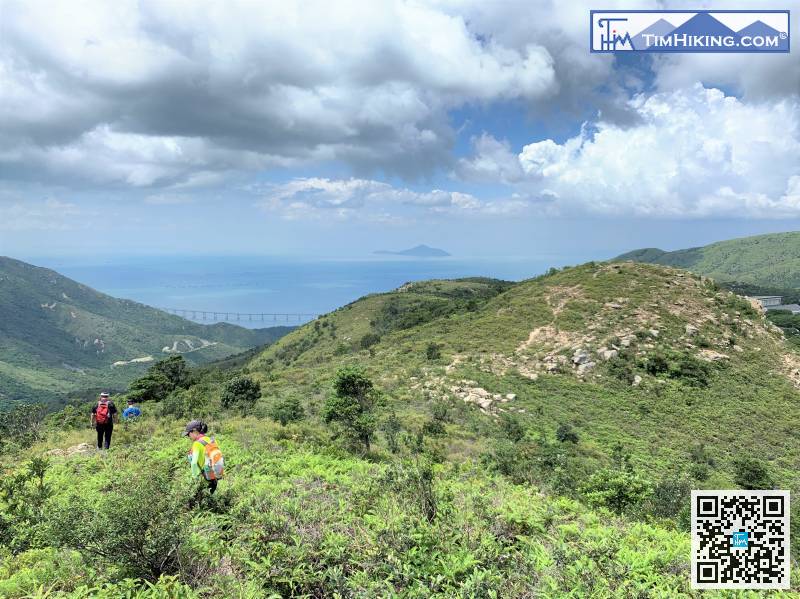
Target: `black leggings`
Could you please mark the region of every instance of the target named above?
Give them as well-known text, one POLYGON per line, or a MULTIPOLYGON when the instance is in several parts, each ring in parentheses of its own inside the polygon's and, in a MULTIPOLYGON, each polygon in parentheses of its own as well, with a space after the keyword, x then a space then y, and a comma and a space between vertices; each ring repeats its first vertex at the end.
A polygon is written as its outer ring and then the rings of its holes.
POLYGON ((211 480, 207 480, 209 488, 209 493, 212 494, 214 493, 217 487, 217 483, 218 483, 217 479, 213 479, 211 480))
POLYGON ((104 424, 96 424, 97 438, 97 447, 100 449, 109 449, 111 438, 113 431, 113 422, 109 422, 104 424))

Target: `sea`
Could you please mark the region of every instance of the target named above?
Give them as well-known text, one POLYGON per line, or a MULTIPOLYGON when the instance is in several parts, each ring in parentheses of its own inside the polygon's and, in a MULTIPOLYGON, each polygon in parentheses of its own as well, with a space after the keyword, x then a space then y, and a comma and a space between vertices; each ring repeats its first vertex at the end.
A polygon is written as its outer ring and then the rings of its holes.
POLYGON ((213 313, 281 314, 253 320, 243 317, 233 323, 253 328, 302 323, 311 319, 313 314, 324 314, 370 293, 390 291, 408 282, 430 279, 481 276, 517 281, 539 275, 551 268, 584 262, 590 258, 559 256, 538 257, 420 258, 376 255, 360 258, 233 256, 153 256, 130 258, 85 259, 65 258, 39 259, 33 263, 51 268, 68 277, 112 296, 134 300, 161 309, 190 311, 189 318, 198 322, 213 323, 213 313))

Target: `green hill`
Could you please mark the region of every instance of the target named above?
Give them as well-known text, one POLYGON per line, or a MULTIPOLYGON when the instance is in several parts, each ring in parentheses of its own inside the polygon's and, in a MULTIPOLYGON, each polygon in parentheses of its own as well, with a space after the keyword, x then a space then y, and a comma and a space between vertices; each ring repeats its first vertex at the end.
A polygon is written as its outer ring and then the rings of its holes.
POLYGON ((201 364, 271 342, 292 329, 288 327, 252 330, 227 324, 200 325, 132 301, 113 298, 60 275, 53 271, 0 256, 0 399, 0 406, 17 400, 59 401, 68 393, 91 388, 106 387, 124 389, 129 382, 141 374, 151 362, 175 354, 183 355, 190 364, 201 364))
MULTIPOLYGON (((363 364, 385 390, 420 421, 436 401, 449 401, 478 412, 488 422, 512 413, 547 431, 569 423, 594 450, 608 453, 616 442, 623 443, 642 466, 662 474, 692 467, 691 448, 703 444, 718 467, 715 482, 722 489, 731 484, 731 460, 769 438, 772 464, 794 485, 800 478, 794 465, 799 455, 793 431, 800 423, 799 358, 787 345, 781 333, 745 300, 719 288, 711 281, 676 269, 632 263, 587 264, 504 288, 459 281, 434 281, 408 285, 395 292, 365 297, 289 334, 257 357, 249 368, 268 393, 280 396, 288 389, 325 390, 337 366, 350 363, 363 364)), ((475 439, 452 446, 453 452, 481 452, 484 448, 479 434, 475 439)))
POLYGON ((409 283, 392 292, 366 296, 288 334, 266 349, 195 370, 194 384, 157 402, 145 402, 143 420, 119 427, 110 452, 100 454, 78 443, 89 440, 84 413, 70 406, 39 424, 0 438, 0 463, 7 473, 0 481, 0 595, 10 597, 415 597, 790 597, 800 591, 797 573, 790 593, 692 591, 689 584, 689 490, 769 486, 799 492, 800 356, 752 304, 703 277, 669 267, 624 262, 583 265, 515 284, 483 278, 409 283), (375 385, 375 412, 352 420, 359 426, 377 426, 368 452, 328 418, 336 381, 353 366, 361 369, 375 385), (182 425, 196 416, 207 420, 225 454, 227 473, 216 495, 202 498, 188 476, 182 425), (242 387, 243 376, 261 384, 254 403, 236 401, 227 390, 242 387))
POLYGON ((724 241, 701 247, 668 252, 653 248, 635 250, 619 256, 614 260, 621 261, 630 260, 684 268, 716 279, 721 282, 733 281, 772 288, 800 288, 800 232, 787 232, 749 237, 724 241))

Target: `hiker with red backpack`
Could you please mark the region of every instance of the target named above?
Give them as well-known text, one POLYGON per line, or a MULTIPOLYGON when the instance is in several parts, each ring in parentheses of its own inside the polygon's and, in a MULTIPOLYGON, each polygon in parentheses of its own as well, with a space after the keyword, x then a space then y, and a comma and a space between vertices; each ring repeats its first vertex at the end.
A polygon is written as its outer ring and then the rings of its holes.
POLYGON ((202 475, 208 484, 209 493, 213 494, 217 487, 218 480, 224 476, 224 460, 214 437, 208 435, 208 426, 200 420, 193 420, 186 425, 183 436, 187 436, 193 441, 188 458, 193 478, 202 475))
POLYGON ((97 445, 98 449, 109 449, 112 435, 114 422, 117 418, 117 409, 113 402, 111 401, 107 392, 102 392, 96 405, 92 407, 91 416, 91 426, 96 429, 97 435, 97 445))

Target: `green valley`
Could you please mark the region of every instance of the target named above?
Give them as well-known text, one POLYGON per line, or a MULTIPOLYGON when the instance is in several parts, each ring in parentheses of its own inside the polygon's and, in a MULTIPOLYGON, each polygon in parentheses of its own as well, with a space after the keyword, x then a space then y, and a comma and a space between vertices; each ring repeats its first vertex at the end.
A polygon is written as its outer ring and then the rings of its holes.
POLYGON ((21 400, 59 404, 71 393, 105 387, 122 390, 155 361, 173 355, 182 355, 191 364, 204 364, 253 347, 270 343, 292 329, 287 327, 253 330, 222 323, 209 326, 197 324, 132 301, 110 297, 52 271, 9 258, 0 257, 0 396, 0 407, 21 400))

